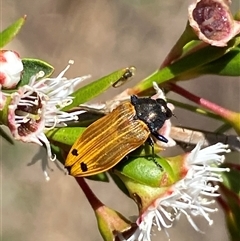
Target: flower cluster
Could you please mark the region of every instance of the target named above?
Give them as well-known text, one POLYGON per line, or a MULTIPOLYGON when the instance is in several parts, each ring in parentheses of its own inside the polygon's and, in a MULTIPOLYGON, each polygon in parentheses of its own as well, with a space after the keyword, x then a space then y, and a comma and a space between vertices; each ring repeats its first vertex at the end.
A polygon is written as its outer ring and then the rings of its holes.
MULTIPOLYGON (((84 80, 90 77, 89 75, 72 79, 67 79, 64 75, 73 62, 71 60, 68 66, 55 78, 43 78, 44 72, 40 71, 37 75, 32 76, 28 84, 18 88, 16 91, 10 94, 1 91, 1 107, 4 108, 4 104, 7 98, 9 99, 7 107, 7 124, 14 138, 19 141, 36 143, 40 145, 44 143, 47 149, 48 158, 54 162, 55 158, 52 154, 50 143, 45 134, 46 130, 56 127, 65 126, 67 122, 74 120, 78 120, 80 114, 84 113, 84 110, 77 111, 70 113, 65 112, 60 109, 72 103, 73 97, 70 96, 76 86, 84 80)), ((23 69, 19 67, 21 61, 16 61, 11 54, 16 52, 11 52, 6 56, 8 57, 10 54, 11 58, 7 58, 7 62, 9 66, 1 68, 1 74, 7 76, 6 83, 2 82, 4 87, 8 87, 8 89, 15 87, 20 80, 20 73, 23 69), (8 73, 10 68, 13 74, 8 73)), ((47 180, 50 180, 46 170, 43 170, 47 180)), ((5 55, 8 53, 6 50, 5 55)))
MULTIPOLYGON (((179 219, 182 214, 186 216, 190 224, 198 231, 200 231, 196 224, 194 222, 193 217, 198 216, 203 216, 208 222, 210 226, 213 222, 209 216, 209 214, 218 210, 209 206, 215 202, 212 198, 219 196, 217 182, 222 182, 221 173, 230 170, 227 168, 218 167, 225 159, 224 155, 220 155, 220 153, 226 153, 230 152, 227 145, 220 143, 216 144, 200 150, 201 144, 197 145, 194 150, 181 157, 184 159, 186 174, 184 178, 175 184, 166 192, 164 196, 156 199, 140 216, 137 220, 138 227, 131 237, 128 238, 127 241, 151 241, 151 231, 153 226, 157 226, 158 230, 164 230, 168 236, 167 229, 171 227, 176 220, 179 219)), ((119 235, 120 240, 125 240, 122 235, 119 235)))

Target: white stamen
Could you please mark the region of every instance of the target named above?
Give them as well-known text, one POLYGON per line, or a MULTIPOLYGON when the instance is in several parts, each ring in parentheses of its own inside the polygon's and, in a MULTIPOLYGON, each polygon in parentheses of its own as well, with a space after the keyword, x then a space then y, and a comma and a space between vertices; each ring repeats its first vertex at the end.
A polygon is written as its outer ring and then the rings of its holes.
POLYGON ((43 172, 45 176, 46 181, 49 181, 50 179, 50 178, 46 170, 43 171, 43 172))

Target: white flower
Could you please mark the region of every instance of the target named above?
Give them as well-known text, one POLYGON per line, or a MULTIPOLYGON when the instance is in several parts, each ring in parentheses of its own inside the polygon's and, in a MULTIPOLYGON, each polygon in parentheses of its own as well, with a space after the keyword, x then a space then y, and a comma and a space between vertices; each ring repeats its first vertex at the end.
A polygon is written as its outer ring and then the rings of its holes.
POLYGON ((0 50, 0 86, 5 87, 3 88, 9 89, 13 88, 17 85, 21 78, 21 76, 23 69, 23 65, 21 60, 17 52, 6 50, 0 50))
MULTIPOLYGON (((44 75, 41 71, 37 75, 32 77, 28 85, 19 88, 17 92, 11 94, 11 101, 8 108, 8 126, 13 136, 16 140, 20 140, 24 142, 32 142, 41 145, 44 143, 47 149, 47 153, 50 160, 56 160, 52 155, 50 144, 44 133, 47 129, 66 125, 66 122, 73 120, 78 120, 78 115, 86 111, 82 110, 77 112, 68 113, 60 110, 64 107, 72 103, 72 98, 74 97, 69 96, 73 91, 75 86, 87 78, 89 78, 89 76, 78 77, 73 79, 68 79, 63 76, 70 66, 69 64, 56 78, 45 78, 40 80, 36 80, 44 75)), ((48 173, 44 170, 47 181, 49 178, 48 173)))
MULTIPOLYGON (((226 153, 230 152, 227 145, 220 143, 214 145, 201 150, 200 151, 201 144, 198 144, 193 151, 186 156, 186 175, 182 180, 178 182, 169 190, 165 196, 156 200, 137 220, 138 228, 135 232, 127 241, 151 241, 151 234, 152 226, 157 226, 158 230, 164 230, 168 237, 167 228, 171 227, 174 221, 180 218, 181 214, 185 215, 192 226, 198 231, 200 231, 194 222, 192 217, 199 216, 203 216, 208 222, 210 226, 213 222, 209 216, 209 214, 218 210, 216 208, 208 207, 215 202, 209 199, 220 195, 216 193, 218 186, 214 183, 223 181, 222 180, 220 173, 230 170, 227 168, 221 168, 217 166, 224 162, 225 157, 218 153, 226 153)), ((120 240, 126 240, 120 236, 120 240)))

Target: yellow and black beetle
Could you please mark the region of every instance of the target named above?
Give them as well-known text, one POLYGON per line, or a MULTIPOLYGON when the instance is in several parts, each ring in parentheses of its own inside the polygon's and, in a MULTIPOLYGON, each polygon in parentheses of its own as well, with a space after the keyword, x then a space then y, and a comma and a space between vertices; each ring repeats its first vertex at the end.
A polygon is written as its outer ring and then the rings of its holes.
POLYGON ((131 152, 136 149, 149 140, 153 149, 153 142, 151 138, 151 134, 161 141, 168 142, 166 138, 158 133, 159 129, 163 126, 164 122, 172 116, 172 111, 167 107, 167 103, 163 99, 139 98, 133 94, 130 101, 123 102, 115 109, 112 112, 92 123, 76 141, 72 147, 66 159, 65 166, 68 170, 70 175, 77 177, 78 176, 88 176, 100 173, 108 170, 118 163, 127 155, 131 152))

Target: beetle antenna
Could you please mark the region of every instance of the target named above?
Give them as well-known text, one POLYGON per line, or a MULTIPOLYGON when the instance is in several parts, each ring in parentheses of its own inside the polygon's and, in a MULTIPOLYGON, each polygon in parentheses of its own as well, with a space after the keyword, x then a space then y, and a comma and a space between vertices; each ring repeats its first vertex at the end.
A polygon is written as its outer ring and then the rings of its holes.
POLYGON ((181 127, 184 133, 185 130, 181 123, 177 117, 174 113, 172 113, 172 117, 173 115, 176 119, 180 127, 181 127))

